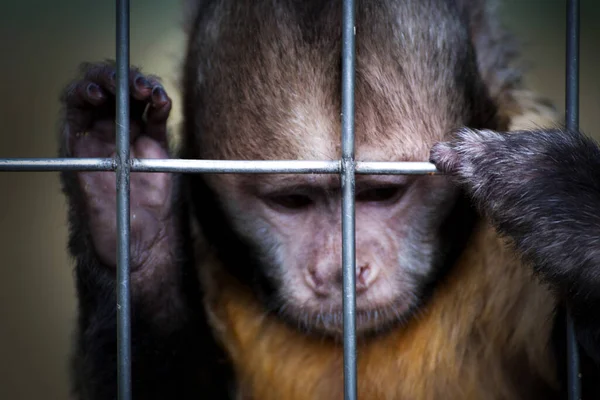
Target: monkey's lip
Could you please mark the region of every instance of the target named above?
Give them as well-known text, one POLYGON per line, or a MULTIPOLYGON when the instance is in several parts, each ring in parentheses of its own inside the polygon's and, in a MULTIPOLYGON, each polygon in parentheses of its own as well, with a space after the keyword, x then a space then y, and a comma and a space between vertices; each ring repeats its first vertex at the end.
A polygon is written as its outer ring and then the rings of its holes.
MULTIPOLYGON (((336 308, 329 310, 315 310, 299 309, 289 305, 280 315, 288 322, 308 333, 318 334, 327 336, 340 337, 343 333, 343 308, 336 308)), ((356 313, 356 333, 363 336, 381 333, 406 321, 413 312, 413 306, 405 302, 400 303, 396 302, 385 306, 365 308, 357 308, 356 313)))

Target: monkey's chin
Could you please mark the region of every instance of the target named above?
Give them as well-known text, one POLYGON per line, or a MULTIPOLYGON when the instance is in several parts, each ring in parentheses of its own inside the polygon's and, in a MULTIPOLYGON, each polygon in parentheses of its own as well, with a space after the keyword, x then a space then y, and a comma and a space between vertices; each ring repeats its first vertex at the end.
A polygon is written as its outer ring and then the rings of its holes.
MULTIPOLYGON (((311 310, 296 308, 292 305, 282 308, 286 311, 280 311, 280 315, 286 323, 310 336, 327 337, 336 340, 343 340, 343 312, 342 308, 328 310, 311 310)), ((382 307, 363 309, 357 308, 356 317, 356 333, 359 338, 366 338, 376 336, 405 325, 413 315, 417 305, 395 303, 382 307)))

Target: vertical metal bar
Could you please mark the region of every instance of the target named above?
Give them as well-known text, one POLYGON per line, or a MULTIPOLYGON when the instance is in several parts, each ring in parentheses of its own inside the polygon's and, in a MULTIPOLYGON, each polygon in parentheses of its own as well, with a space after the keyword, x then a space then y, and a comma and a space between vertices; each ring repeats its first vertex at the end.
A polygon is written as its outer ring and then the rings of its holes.
POLYGON ((129 158, 130 154, 129 109, 129 27, 130 7, 129 0, 117 0, 116 49, 116 143, 117 151, 116 158, 117 166, 116 170, 117 194, 117 230, 118 234, 117 255, 117 323, 118 371, 118 400, 131 400, 132 396, 131 361, 131 351, 130 254, 130 169, 129 158))
MULTIPOLYGON (((568 0, 567 5, 566 71, 566 128, 570 130, 575 130, 579 129, 579 56, 580 34, 580 13, 579 0, 568 0)), ((567 348, 568 396, 570 400, 579 400, 581 397, 581 386, 579 364, 579 357, 577 341, 570 312, 567 309, 567 319, 566 323, 567 337, 567 348)))
POLYGON ((341 182, 342 188, 342 252, 343 274, 343 316, 344 338, 344 400, 357 400, 356 333, 356 299, 355 280, 356 276, 355 239, 355 171, 354 148, 354 97, 355 75, 355 0, 344 0, 343 5, 342 38, 342 168, 341 182))

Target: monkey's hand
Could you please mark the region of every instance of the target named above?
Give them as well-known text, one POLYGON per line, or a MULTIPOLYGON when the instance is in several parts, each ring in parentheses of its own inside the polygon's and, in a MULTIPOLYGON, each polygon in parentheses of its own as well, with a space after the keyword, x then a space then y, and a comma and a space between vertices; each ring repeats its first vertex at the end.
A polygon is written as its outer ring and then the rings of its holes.
POLYGON ((581 133, 559 130, 520 131, 505 133, 464 128, 459 131, 453 140, 433 145, 430 158, 437 168, 448 175, 469 194, 483 214, 488 217, 500 234, 509 238, 517 249, 543 280, 549 283, 571 302, 581 338, 589 352, 600 362, 600 322, 596 311, 600 310, 600 150, 596 143, 581 133))
POLYGON ((548 281, 565 289, 588 295, 598 294, 600 286, 600 150, 594 142, 580 133, 556 130, 522 131, 503 133, 486 130, 464 129, 459 130, 453 140, 437 144, 432 147, 430 161, 466 190, 484 215, 488 217, 499 232, 513 240, 517 248, 548 281))
MULTIPOLYGON (((184 271, 193 261, 182 237, 183 203, 174 207, 177 179, 170 173, 132 173, 130 181, 131 262, 133 391, 139 398, 150 399, 202 397, 198 380, 201 359, 208 352, 200 345, 195 345, 203 333, 186 296, 194 289, 193 278, 183 279, 184 271)), ((114 171, 90 172, 69 171, 61 174, 63 189, 69 204, 69 248, 76 261, 76 278, 79 307, 77 347, 73 364, 77 391, 85 398, 114 398, 117 388, 117 369, 115 278, 117 233, 116 220, 116 180, 114 171)), ((115 68, 112 62, 82 65, 82 76, 68 86, 62 96, 64 125, 60 135, 61 157, 94 157, 109 158, 115 156, 115 68)), ((172 102, 156 78, 144 75, 134 68, 129 72, 131 158, 168 158, 167 122, 172 102)))
MULTIPOLYGON (((116 70, 113 62, 81 65, 82 77, 67 87, 61 98, 65 113, 60 152, 62 157, 113 157, 115 153, 115 104, 116 70)), ((112 172, 82 172, 62 174, 66 194, 72 202, 72 225, 79 234, 89 235, 95 254, 103 265, 113 269, 116 265, 116 174, 112 172)), ((158 262, 169 254, 168 246, 171 212, 171 193, 172 179, 168 173, 132 173, 130 182, 131 192, 131 265, 134 270, 141 268, 145 264, 158 262)), ((171 107, 171 100, 156 78, 142 75, 138 69, 132 68, 129 75, 131 157, 144 158, 168 158, 167 137, 167 120, 171 107)))

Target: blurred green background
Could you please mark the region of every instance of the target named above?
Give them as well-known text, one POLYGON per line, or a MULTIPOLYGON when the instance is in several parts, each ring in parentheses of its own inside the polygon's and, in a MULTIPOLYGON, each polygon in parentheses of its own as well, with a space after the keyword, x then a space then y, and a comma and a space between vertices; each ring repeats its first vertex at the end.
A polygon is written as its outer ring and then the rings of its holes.
MULTIPOLYGON (((0 399, 68 399, 67 365, 75 307, 71 261, 66 254, 66 208, 60 191, 57 173, 0 173, 0 249, 3 260, 0 273, 0 399)), ((3 78, 0 99, 0 120, 3 126, 0 136, 0 157, 55 157, 59 90, 73 77, 79 62, 113 58, 115 50, 115 7, 112 1, 84 0, 43 1, 39 0, 3 1, 0 19, 0 74, 3 78)), ((523 61, 530 67, 527 76, 530 86, 551 99, 562 110, 564 102, 565 0, 506 0, 501 10, 505 24, 517 34, 523 47, 523 61)), ((182 15, 179 1, 139 0, 131 4, 131 62, 164 77, 171 94, 175 95, 178 67, 182 61, 183 35, 180 28, 182 15)), ((592 0, 581 0, 581 127, 589 134, 600 137, 600 2, 592 0)), ((180 121, 179 99, 175 97, 174 122, 180 121)))

